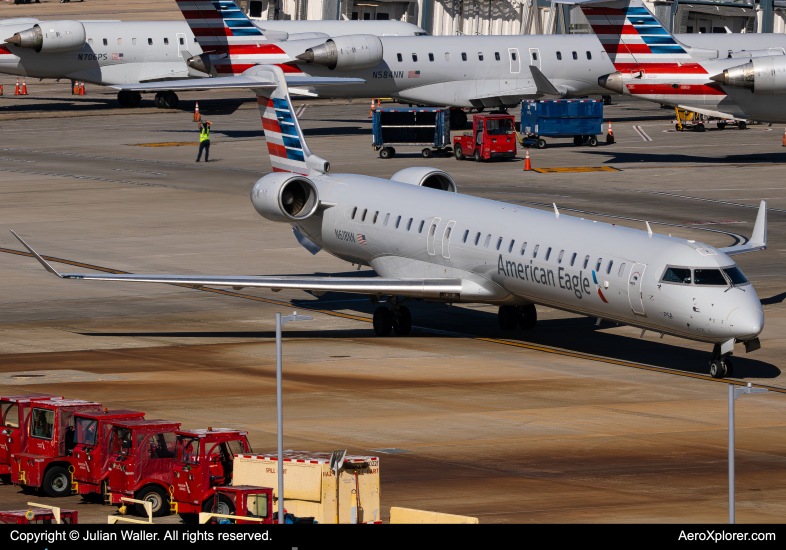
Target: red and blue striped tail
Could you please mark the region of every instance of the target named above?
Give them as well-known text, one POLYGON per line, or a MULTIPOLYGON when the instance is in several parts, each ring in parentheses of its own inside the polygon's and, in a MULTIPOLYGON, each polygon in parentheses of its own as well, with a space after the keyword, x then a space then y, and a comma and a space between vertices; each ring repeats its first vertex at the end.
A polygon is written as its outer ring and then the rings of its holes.
POLYGON ((216 46, 256 44, 266 42, 265 36, 232 0, 177 0, 177 4, 200 45, 204 51, 213 51, 216 46))

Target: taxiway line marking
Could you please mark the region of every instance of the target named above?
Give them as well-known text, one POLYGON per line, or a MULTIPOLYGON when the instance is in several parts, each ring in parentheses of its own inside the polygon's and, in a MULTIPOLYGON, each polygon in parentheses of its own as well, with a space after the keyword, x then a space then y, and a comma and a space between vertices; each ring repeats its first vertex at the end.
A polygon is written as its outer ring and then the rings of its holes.
MULTIPOLYGON (((615 359, 579 352, 571 351, 545 346, 477 336, 451 331, 415 326, 412 327, 428 332, 447 335, 479 341, 521 348, 530 350, 633 368, 709 381, 743 386, 748 385, 744 382, 724 379, 715 379, 709 376, 615 359)), ((207 287, 175 283, 170 283, 175 286, 229 296, 316 312, 331 316, 371 323, 373 319, 300 305, 295 305, 289 302, 247 295, 236 292, 207 287)), ((129 272, 48 256, 42 256, 45 260, 108 273, 123 274, 129 274, 129 272)), ((31 253, 5 248, 0 248, 0 252, 27 257, 33 257, 31 253)), ((786 388, 756 384, 752 386, 767 389, 771 391, 786 394, 786 388)))
POLYGON ((532 170, 539 173, 570 173, 593 172, 606 172, 621 171, 621 170, 613 167, 605 166, 599 167, 565 167, 543 168, 537 168, 532 170))
POLYGON ((649 142, 654 141, 646 133, 642 128, 641 126, 636 125, 632 127, 640 136, 644 141, 649 142))

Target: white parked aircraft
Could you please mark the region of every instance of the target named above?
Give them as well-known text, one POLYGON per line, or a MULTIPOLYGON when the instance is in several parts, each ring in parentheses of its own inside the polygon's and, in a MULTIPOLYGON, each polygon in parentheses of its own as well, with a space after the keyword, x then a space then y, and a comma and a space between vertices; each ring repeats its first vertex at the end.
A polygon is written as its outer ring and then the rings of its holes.
MULTIPOLYGON (((0 47, 0 73, 28 77, 78 80, 103 85, 142 83, 208 77, 205 73, 188 67, 184 61, 203 52, 186 22, 165 22, 79 21, 73 20, 43 21, 33 18, 17 18, 0 21, 0 40, 6 40, 0 47)), ((234 31, 238 33, 254 33, 260 43, 266 44, 317 37, 323 41, 331 36, 362 33, 415 36, 425 34, 418 26, 399 21, 274 21, 252 22, 243 15, 242 27, 234 31)), ((177 94, 165 88, 157 92, 155 104, 160 107, 175 108, 178 101, 177 94)), ((122 92, 117 95, 121 105, 137 105, 142 98, 138 92, 122 92)))
POLYGON ((331 291, 367 294, 374 302, 386 297, 388 305, 377 307, 372 320, 376 335, 408 334, 413 320, 405 303, 412 299, 451 303, 483 303, 499 305, 499 325, 504 329, 535 327, 538 304, 715 345, 710 364, 710 375, 718 378, 733 374, 731 357, 735 342, 744 342, 747 351, 758 349, 764 318, 758 295, 729 255, 766 249, 766 204, 762 201, 750 243, 719 249, 696 241, 680 239, 560 214, 556 207, 551 212, 460 194, 452 177, 440 169, 421 167, 403 169, 388 179, 352 174, 329 174, 329 162, 311 153, 294 113, 283 70, 270 64, 249 70, 246 77, 257 95, 273 171, 257 181, 251 192, 251 202, 258 213, 269 220, 290 224, 298 241, 313 254, 323 250, 348 262, 371 266, 380 277, 367 279, 334 277, 281 276, 220 276, 59 273, 19 237, 20 241, 50 272, 64 279, 144 282, 308 290, 318 294, 331 291))
POLYGON ((786 93, 786 34, 745 34, 671 35, 639 0, 557 0, 562 3, 579 5, 613 63, 616 71, 601 77, 599 83, 607 89, 646 100, 718 117, 769 122, 786 122, 786 104, 778 94, 786 93))

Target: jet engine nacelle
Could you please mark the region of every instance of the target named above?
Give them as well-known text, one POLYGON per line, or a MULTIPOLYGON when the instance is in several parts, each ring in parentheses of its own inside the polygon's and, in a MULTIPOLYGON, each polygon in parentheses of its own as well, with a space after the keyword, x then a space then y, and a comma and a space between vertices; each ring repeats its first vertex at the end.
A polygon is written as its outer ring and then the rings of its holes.
POLYGON ((41 53, 54 53, 76 51, 84 47, 86 40, 85 28, 81 22, 72 20, 62 20, 58 21, 47 21, 38 23, 31 28, 14 34, 11 38, 6 39, 5 42, 24 48, 29 48, 41 53))
POLYGON ((383 47, 379 37, 372 35, 347 35, 331 38, 323 44, 307 49, 305 53, 295 56, 300 60, 313 64, 326 66, 332 70, 357 70, 375 67, 383 61, 383 47))
POLYGON ((298 174, 288 173, 274 173, 263 177, 257 181, 251 192, 251 200, 254 207, 259 214, 269 220, 279 222, 289 222, 303 220, 313 215, 319 205, 319 194, 316 185, 309 179, 298 174))
POLYGON ((786 55, 768 57, 752 58, 750 62, 724 70, 721 74, 711 77, 711 79, 726 85, 750 89, 754 95, 769 95, 786 93, 786 55))
POLYGON ((447 173, 439 169, 423 167, 412 167, 401 170, 392 176, 391 180, 434 189, 447 191, 457 193, 457 185, 451 176, 447 173))

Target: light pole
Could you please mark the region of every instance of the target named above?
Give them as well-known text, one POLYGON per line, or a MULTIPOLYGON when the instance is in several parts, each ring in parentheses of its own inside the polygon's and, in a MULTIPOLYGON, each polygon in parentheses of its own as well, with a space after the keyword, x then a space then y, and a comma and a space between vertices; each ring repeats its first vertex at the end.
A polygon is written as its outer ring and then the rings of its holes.
POLYGON ((283 477, 283 424, 282 401, 282 328, 288 321, 301 321, 312 320, 313 317, 298 315, 294 311, 292 315, 284 316, 277 312, 276 315, 276 363, 277 403, 277 442, 278 464, 278 524, 284 524, 284 500, 283 477))
POLYGON ((729 429, 728 438, 728 465, 729 487, 729 524, 735 524, 735 408, 734 401, 743 394, 764 393, 769 390, 762 388, 753 388, 749 382, 747 387, 739 387, 732 384, 728 384, 728 405, 729 409, 728 414, 729 429))

